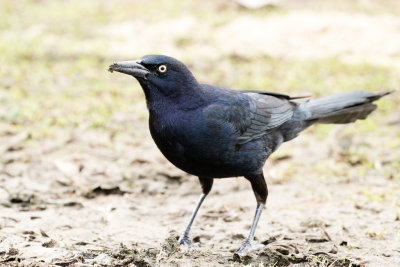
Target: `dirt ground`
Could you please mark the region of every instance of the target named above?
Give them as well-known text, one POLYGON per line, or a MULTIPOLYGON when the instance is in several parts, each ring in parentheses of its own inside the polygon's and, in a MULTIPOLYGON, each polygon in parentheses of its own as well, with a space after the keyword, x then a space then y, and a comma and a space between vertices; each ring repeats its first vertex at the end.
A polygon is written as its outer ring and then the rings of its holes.
MULTIPOLYGON (((195 10, 192 16, 179 14, 167 9, 162 21, 124 17, 122 8, 118 9, 104 1, 89 1, 82 5, 82 11, 68 10, 70 3, 63 2, 63 9, 51 5, 45 9, 37 6, 36 1, 25 1, 32 9, 19 7, 27 22, 16 23, 18 19, 9 15, 10 25, 0 36, 6 45, 0 47, 10 59, 14 56, 20 60, 20 68, 1 60, 0 155, 0 266, 341 266, 400 266, 400 96, 398 92, 380 101, 378 110, 366 120, 344 126, 316 126, 280 148, 266 163, 264 170, 269 190, 267 206, 262 215, 256 233, 256 241, 266 245, 262 250, 240 257, 234 253, 248 234, 255 210, 256 202, 249 183, 243 177, 216 180, 192 227, 191 236, 202 245, 185 252, 177 243, 177 238, 186 225, 201 191, 197 179, 177 169, 165 159, 157 149, 148 132, 147 115, 143 96, 134 79, 106 73, 107 66, 113 61, 161 50, 187 61, 201 80, 242 89, 269 89, 297 95, 308 91, 317 96, 343 90, 364 88, 377 91, 399 88, 400 25, 396 2, 386 1, 386 11, 381 11, 368 1, 360 1, 360 6, 350 7, 344 4, 327 11, 319 6, 302 10, 292 1, 281 1, 288 6, 264 10, 268 16, 251 13, 227 0, 209 4, 214 11, 228 10, 220 18, 212 17, 203 24, 195 10), (75 32, 63 24, 48 23, 58 8, 60 17, 86 14, 90 22, 75 32), (17 35, 27 39, 27 45, 12 45, 17 35), (172 34, 171 41, 166 37, 169 27, 182 26, 172 34), (26 14, 42 15, 37 25, 26 14), (31 70, 35 77, 26 76, 28 63, 36 67, 31 70), (250 72, 252 79, 237 80, 250 72), (78 48, 75 43, 83 40, 87 43, 78 48), (143 31, 146 23, 151 24, 151 30, 143 31), (267 73, 271 79, 257 78, 267 73), (18 107, 18 115, 14 115, 14 107, 18 107), (205 45, 208 36, 215 36, 205 45), (107 17, 118 18, 108 22, 107 17), (108 39, 106 48, 101 44, 108 39), (246 35, 246 29, 254 29, 246 35), (236 67, 244 72, 235 72, 236 67)), ((134 10, 142 1, 119 1, 134 10)))
MULTIPOLYGON (((234 257, 233 252, 239 248, 250 227, 255 207, 255 200, 249 184, 242 178, 216 180, 212 192, 205 202, 192 228, 192 237, 201 242, 201 247, 185 252, 178 247, 176 239, 185 226, 200 192, 197 179, 179 171, 164 159, 149 138, 146 130, 140 138, 127 134, 116 139, 103 132, 75 133, 65 140, 26 150, 18 143, 10 145, 3 157, 8 161, 2 171, 0 256, 4 265, 46 266, 50 263, 59 266, 101 266, 134 264, 140 266, 202 266, 254 264, 262 263, 266 266, 285 266, 291 264, 318 266, 322 264, 329 266, 367 265, 372 266, 396 266, 400 263, 398 194, 399 190, 398 177, 384 175, 380 167, 368 169, 366 173, 341 173, 337 169, 342 169, 340 142, 351 142, 354 146, 361 145, 348 140, 337 131, 327 140, 315 140, 311 134, 305 134, 287 146, 293 146, 292 154, 271 159, 265 168, 270 191, 267 208, 262 215, 256 235, 258 241, 268 245, 262 250, 242 258, 234 257), (313 163, 322 159, 328 166, 323 177, 312 169, 313 163), (26 164, 27 158, 36 153, 42 155, 26 164), (285 173, 295 178, 287 180, 285 173), (323 148, 318 151, 310 148, 323 148)), ((377 143, 370 145, 380 149, 385 149, 377 143)))

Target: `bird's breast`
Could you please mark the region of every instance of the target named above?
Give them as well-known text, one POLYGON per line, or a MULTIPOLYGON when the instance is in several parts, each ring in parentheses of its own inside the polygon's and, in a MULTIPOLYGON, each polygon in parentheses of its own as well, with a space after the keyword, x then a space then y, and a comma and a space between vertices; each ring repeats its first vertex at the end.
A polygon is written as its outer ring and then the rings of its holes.
POLYGON ((227 124, 211 124, 207 121, 203 120, 201 114, 191 113, 182 114, 176 113, 171 115, 165 114, 160 114, 159 117, 151 116, 149 123, 151 135, 162 154, 173 164, 184 171, 197 176, 220 178, 226 177, 241 176, 247 173, 255 171, 262 167, 265 156, 262 151, 255 153, 254 149, 261 146, 238 145, 234 130, 227 124))

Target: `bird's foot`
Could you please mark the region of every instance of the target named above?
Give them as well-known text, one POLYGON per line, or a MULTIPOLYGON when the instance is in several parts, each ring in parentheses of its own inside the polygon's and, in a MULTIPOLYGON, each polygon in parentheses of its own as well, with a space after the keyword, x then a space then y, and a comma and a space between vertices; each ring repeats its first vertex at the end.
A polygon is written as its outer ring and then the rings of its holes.
POLYGON ((192 242, 189 237, 189 235, 183 234, 178 240, 179 244, 183 246, 185 251, 188 251, 189 248, 194 247, 200 247, 200 243, 198 242, 192 242))
POLYGON ((262 249, 265 245, 257 243, 254 243, 246 239, 241 247, 236 253, 237 254, 240 256, 248 252, 262 249))

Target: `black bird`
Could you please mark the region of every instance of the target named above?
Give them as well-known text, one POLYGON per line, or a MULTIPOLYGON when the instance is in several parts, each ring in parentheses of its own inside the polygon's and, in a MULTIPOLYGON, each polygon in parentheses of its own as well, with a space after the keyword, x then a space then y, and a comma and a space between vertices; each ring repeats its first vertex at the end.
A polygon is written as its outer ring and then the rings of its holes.
POLYGON ((309 126, 316 123, 350 123, 360 119, 365 119, 376 107, 372 102, 391 92, 387 92, 375 94, 367 91, 353 91, 301 102, 287 95, 270 92, 248 91, 233 90, 206 84, 200 84, 184 64, 173 58, 161 55, 146 55, 139 60, 114 63, 109 67, 109 71, 115 71, 131 75, 137 79, 144 92, 150 116, 149 121, 150 132, 156 144, 166 158, 177 167, 190 174, 198 176, 202 189, 202 193, 188 224, 178 242, 188 247, 192 245, 189 235, 191 225, 203 201, 212 188, 214 178, 221 178, 243 176, 250 181, 257 203, 256 213, 248 236, 238 251, 239 254, 261 247, 253 244, 254 234, 259 218, 268 196, 267 186, 263 174, 263 167, 267 158, 283 143, 292 139, 309 126))

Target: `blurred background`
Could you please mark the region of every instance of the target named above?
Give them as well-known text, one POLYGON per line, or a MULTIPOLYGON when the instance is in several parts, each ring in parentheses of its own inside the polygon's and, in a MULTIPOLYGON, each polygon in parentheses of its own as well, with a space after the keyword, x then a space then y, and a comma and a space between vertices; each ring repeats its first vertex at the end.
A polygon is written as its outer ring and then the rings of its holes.
MULTIPOLYGON (((170 229, 181 231, 200 192, 196 179, 178 170, 164 159, 151 140, 148 130, 145 98, 139 85, 131 76, 108 73, 107 66, 116 61, 137 59, 146 54, 163 54, 175 57, 187 64, 199 81, 231 88, 274 91, 295 96, 309 94, 315 97, 362 88, 375 92, 398 89, 400 81, 400 2, 395 0, 341 0, 337 1, 291 0, 260 1, 240 0, 195 1, 95 0, 75 1, 1 0, 0 8, 0 260, 12 262, 18 258, 28 263, 73 258, 80 253, 101 248, 91 261, 111 263, 118 260, 107 254, 107 249, 122 243, 143 249, 153 247, 167 237, 170 229)), ((312 127, 295 140, 282 146, 266 165, 265 170, 271 193, 268 209, 258 230, 261 241, 291 231, 297 241, 299 222, 316 219, 345 228, 331 229, 330 234, 335 242, 345 241, 359 248, 351 251, 343 245, 335 255, 372 263, 397 265, 400 248, 399 210, 400 132, 400 91, 378 101, 379 108, 367 120, 344 126, 321 125, 312 127), (382 255, 382 245, 387 255, 382 255)), ((198 259, 210 259, 207 249, 225 252, 239 247, 241 241, 230 236, 236 232, 247 234, 255 204, 249 184, 239 179, 228 179, 215 183, 215 193, 205 205, 200 229, 195 230, 205 247, 198 259), (229 222, 230 231, 223 232, 229 222)))

